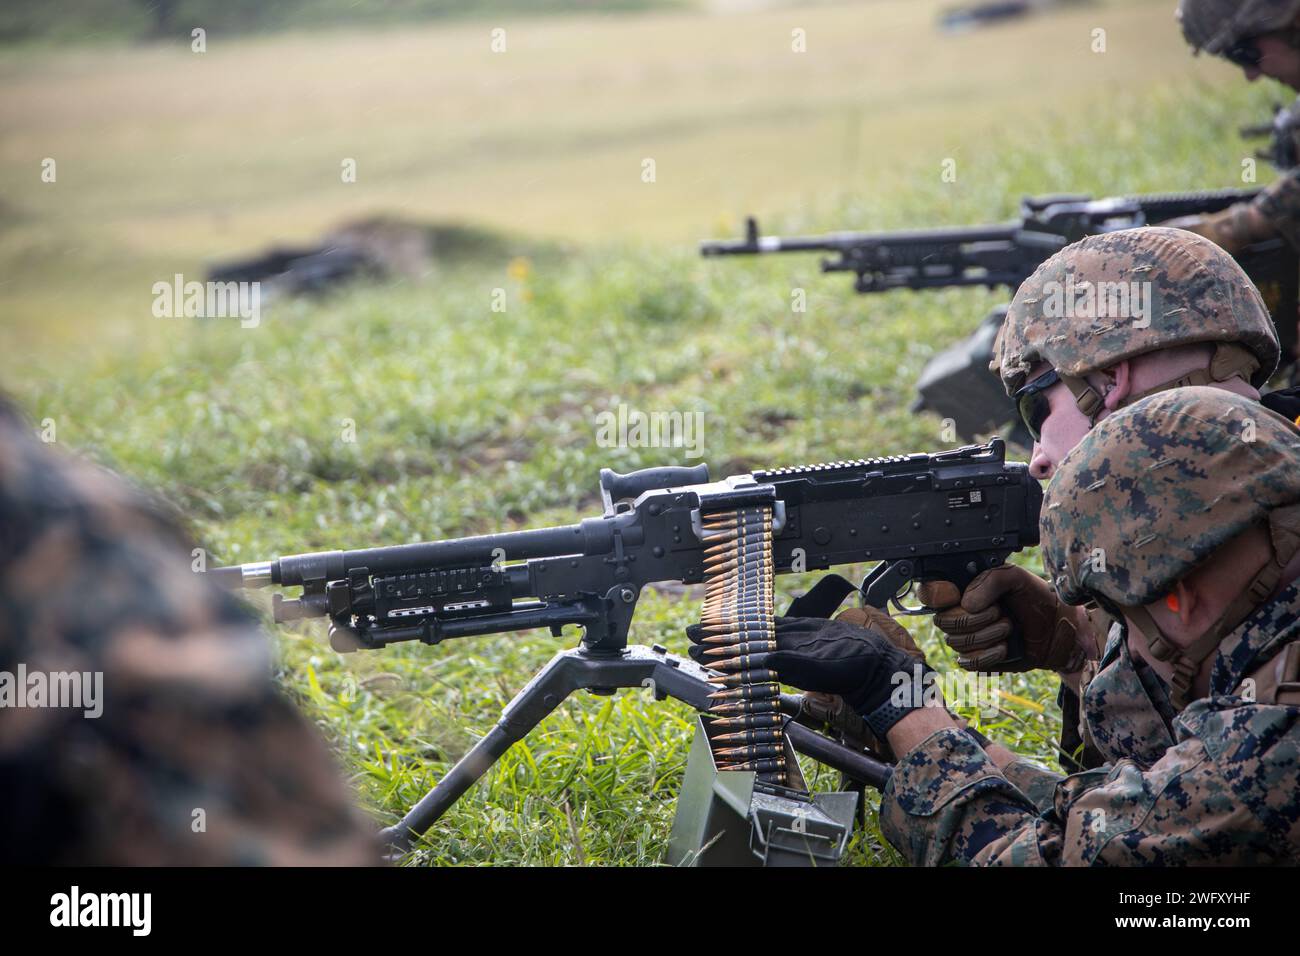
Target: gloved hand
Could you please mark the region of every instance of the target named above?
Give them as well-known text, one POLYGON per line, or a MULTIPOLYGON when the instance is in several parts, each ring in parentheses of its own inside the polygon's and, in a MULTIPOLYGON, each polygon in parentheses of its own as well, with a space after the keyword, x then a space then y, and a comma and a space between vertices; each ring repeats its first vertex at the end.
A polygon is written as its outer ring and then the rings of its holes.
POLYGON ((988 570, 974 579, 963 594, 951 582, 924 582, 918 589, 917 596, 926 606, 937 609, 935 623, 959 657, 959 666, 972 671, 1019 672, 1043 668, 1065 673, 1080 669, 1086 657, 1079 637, 1091 638, 1091 626, 1083 610, 1063 604, 1048 583, 1025 569, 1010 564, 988 570), (1025 647, 1022 660, 1007 663, 1011 633, 1019 633, 1025 647))
MULTIPOLYGON (((839 695, 807 690, 804 694, 804 713, 826 724, 838 733, 841 742, 859 751, 866 750, 888 762, 894 762, 896 758, 886 739, 872 732, 863 719, 839 695)), ((924 655, 909 633, 885 611, 869 606, 847 608, 836 615, 835 620, 878 631, 892 643, 915 659, 925 663, 924 655)))
MULTIPOLYGON (((755 667, 766 667, 777 671, 782 681, 802 689, 840 695, 855 712, 866 717, 888 700, 899 685, 894 675, 905 674, 911 679, 919 662, 912 654, 896 646, 879 632, 844 621, 830 621, 819 618, 791 618, 777 617, 775 633, 777 650, 754 656, 751 660, 755 667)), ((708 666, 699 625, 686 628, 693 645, 688 652, 693 658, 708 666)), ((921 662, 922 673, 929 669, 921 662)))
POLYGON ((1209 239, 1231 254, 1235 254, 1247 246, 1274 236, 1276 231, 1263 214, 1251 202, 1241 202, 1216 213, 1191 215, 1170 220, 1157 224, 1164 227, 1181 229, 1195 233, 1209 239))
POLYGON ((877 631, 897 647, 918 660, 925 662, 924 654, 907 630, 885 611, 866 604, 861 607, 853 607, 845 609, 835 616, 836 621, 848 623, 867 629, 877 631))

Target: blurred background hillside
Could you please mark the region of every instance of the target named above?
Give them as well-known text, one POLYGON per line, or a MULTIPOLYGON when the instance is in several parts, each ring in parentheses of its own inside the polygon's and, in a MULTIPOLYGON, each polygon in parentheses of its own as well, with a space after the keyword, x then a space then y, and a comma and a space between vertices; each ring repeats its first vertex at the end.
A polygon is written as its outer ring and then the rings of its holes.
MULTIPOLYGON (((755 262, 700 260, 697 240, 736 233, 753 212, 768 231, 908 228, 1009 219, 1022 195, 1065 191, 1103 195, 1243 186, 1241 125, 1263 121, 1280 88, 1248 85, 1223 62, 1191 57, 1172 18, 1173 0, 1072 3, 981 30, 941 32, 936 0, 834 2, 494 0, 215 2, 140 3, 124 0, 8 1, 0 9, 0 382, 37 422, 54 422, 59 443, 118 469, 171 500, 223 563, 323 548, 368 546, 570 521, 597 510, 597 471, 684 462, 680 449, 598 448, 594 418, 615 406, 705 413, 705 459, 719 476, 743 469, 944 447, 939 420, 908 411, 917 372, 936 351, 966 335, 1004 294, 979 290, 855 297, 845 276, 821 276, 814 256, 755 262), (353 285, 333 296, 269 301, 255 329, 230 320, 155 318, 152 284, 279 243, 313 241, 341 222, 395 216, 466 239, 402 278, 353 285), (791 313, 791 289, 807 291, 807 313, 791 313)), ((436 827, 418 859, 443 862, 652 862, 662 858, 691 723, 686 708, 629 695, 569 703, 436 827)), ((332 738, 369 807, 385 823, 440 776, 561 642, 544 633, 343 657, 328 650, 318 627, 278 629, 286 685, 332 738)), ((1029 676, 987 732, 1049 762, 1058 724, 1054 681, 1029 676)), ((643 601, 632 638, 682 651, 697 605, 669 592, 643 601)), ((858 863, 892 859, 871 831, 854 844, 858 863)), ((933 662, 946 653, 925 620, 912 621, 933 662)), ((808 581, 782 580, 786 596, 808 581)))
MULTIPOLYGON (((1132 127, 1133 106, 1167 97, 1205 130, 1195 155, 1157 157, 1186 185, 1236 185, 1244 146, 1233 134, 1236 115, 1214 129, 1207 112, 1245 89, 1224 64, 1190 58, 1172 21, 1168 0, 1090 4, 966 34, 944 35, 935 28, 943 3, 920 0, 800 4, 732 4, 624 14, 585 12, 538 17, 501 6, 492 18, 421 21, 383 27, 308 29, 345 4, 177 4, 171 36, 138 41, 147 4, 87 0, 65 6, 100 13, 104 26, 138 20, 118 41, 71 45, 23 44, 0 47, 0 260, 5 343, 79 340, 91 312, 98 342, 134 336, 151 276, 194 272, 206 261, 281 240, 305 239, 348 217, 386 211, 427 220, 472 222, 521 234, 581 241, 648 240, 687 250, 704 235, 735 229, 747 211, 783 217, 772 225, 876 228, 921 215, 928 222, 1009 215, 1016 190, 1113 190, 1144 185, 1154 157, 1131 156, 1123 184, 1090 176, 1088 156, 1108 155, 1117 134, 1140 147, 1143 133, 1132 127), (1010 180, 1003 153, 1028 136, 1059 131, 1082 137, 1082 156, 1040 155, 1021 183, 1010 180), (263 10, 256 23, 288 28, 255 36, 207 25, 205 53, 190 50, 195 11, 263 10), (915 181, 936 185, 944 158, 958 161, 959 179, 913 204, 900 188, 915 181), (41 182, 42 161, 57 162, 57 183, 41 182), (356 160, 356 182, 341 182, 343 160, 356 160), (641 182, 642 161, 656 162, 656 183, 641 182), (1106 30, 1106 53, 1090 50, 1095 29, 1106 30), (505 30, 506 51, 492 52, 491 30, 505 30), (792 52, 794 30, 804 30, 807 53, 792 52)), ((355 5, 356 15, 451 8, 414 1, 355 5)), ((9 16, 56 5, 5 5, 9 16)), ((463 4, 462 14, 498 5, 463 4)))

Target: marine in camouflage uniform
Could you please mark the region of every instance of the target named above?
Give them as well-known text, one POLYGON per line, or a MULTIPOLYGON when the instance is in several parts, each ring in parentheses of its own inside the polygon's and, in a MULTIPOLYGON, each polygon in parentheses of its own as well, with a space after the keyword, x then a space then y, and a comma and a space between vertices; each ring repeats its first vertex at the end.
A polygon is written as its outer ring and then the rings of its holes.
MULTIPOLYGON (((1241 67, 1250 81, 1266 75, 1300 92, 1300 0, 1181 0, 1177 13, 1185 38, 1195 51, 1219 56, 1241 67)), ((1186 217, 1165 223, 1202 234, 1234 254, 1253 244, 1280 237, 1300 252, 1300 167, 1295 160, 1300 143, 1300 130, 1293 121, 1300 109, 1300 98, 1285 120, 1275 122, 1270 159, 1282 175, 1250 201, 1239 203, 1212 215, 1186 217)), ((1292 382, 1300 381, 1300 368, 1293 366, 1292 382)), ((1290 354, 1287 365, 1300 358, 1290 354)))
MULTIPOLYGON (((1299 0, 1181 0, 1177 13, 1186 41, 1197 51, 1219 56, 1243 68, 1252 81, 1262 75, 1272 76, 1300 91, 1300 29, 1296 29, 1300 12, 1299 0), (1270 38, 1294 52, 1295 62, 1278 62, 1276 53, 1261 60, 1260 38, 1270 38)), ((1300 250, 1300 167, 1287 172, 1250 202, 1238 204, 1213 215, 1193 217, 1168 223, 1198 232, 1234 253, 1246 246, 1279 235, 1300 250)))
MULTIPOLYGON (((1261 296, 1236 261, 1208 240, 1182 230, 1154 227, 1092 236, 1052 256, 1019 288, 1000 332, 991 369, 999 375, 1009 396, 1016 396, 1037 369, 1048 368, 1069 388, 1080 411, 1092 421, 1111 411, 1088 377, 1142 356, 1190 346, 1204 346, 1209 354, 1204 365, 1119 400, 1118 408, 1165 389, 1190 385, 1231 385, 1234 380, 1262 387, 1277 365, 1281 351, 1276 331, 1261 296), (1139 297, 1129 296, 1129 315, 1070 315, 1060 300, 1065 290, 1106 289, 1105 283, 1144 284, 1150 288, 1149 315, 1138 316, 1139 297)), ((965 668, 997 671, 1012 627, 1024 634, 1028 654, 1017 669, 1046 668, 1087 680, 1101 667, 1110 669, 1117 683, 1129 688, 1129 735, 1161 742, 1170 738, 1173 712, 1146 666, 1112 647, 1102 656, 1103 615, 1088 616, 1061 603, 1049 586, 1024 569, 1008 567, 987 574, 1010 594, 985 609, 979 580, 962 597, 952 585, 929 585, 921 595, 928 605, 942 609, 935 618, 965 668)), ((1063 715, 1061 764, 1068 771, 1101 765, 1113 753, 1089 732, 1071 681, 1064 678, 1058 698, 1063 715)), ((1290 390, 1264 396, 1263 403, 1291 417, 1300 415, 1300 391, 1290 390)))
POLYGON ((191 545, 159 507, 115 476, 44 445, 10 405, 0 403, 0 673, 102 673, 102 713, 95 719, 79 708, 0 706, 0 859, 7 863, 119 865, 367 864, 379 862, 378 846, 370 826, 357 810, 324 741, 273 684, 268 640, 249 611, 193 570, 191 545))
POLYGON ((938 730, 903 756, 881 801, 881 831, 913 864, 1079 865, 1296 864, 1300 858, 1300 562, 1300 430, 1243 397, 1215 389, 1185 388, 1154 395, 1107 418, 1066 458, 1045 496, 1042 529, 1044 554, 1062 598, 1074 605, 1096 599, 1125 624, 1113 627, 1108 651, 1137 648, 1172 668, 1166 699, 1176 711, 1168 739, 1149 739, 1128 723, 1126 699, 1136 688, 1098 675, 1084 690, 1086 719, 1109 762, 1097 769, 1061 778, 1020 759, 999 768, 973 736, 956 728, 938 730), (1197 572, 1225 555, 1244 534, 1260 528, 1269 558, 1201 636, 1176 642, 1164 634, 1148 609, 1197 572))

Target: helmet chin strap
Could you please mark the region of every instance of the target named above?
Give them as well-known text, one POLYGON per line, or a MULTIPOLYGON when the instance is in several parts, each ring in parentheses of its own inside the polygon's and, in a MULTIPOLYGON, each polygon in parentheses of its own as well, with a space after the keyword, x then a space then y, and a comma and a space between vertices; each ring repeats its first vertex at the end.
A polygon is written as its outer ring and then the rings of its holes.
POLYGON ((1270 558, 1209 628, 1186 647, 1174 643, 1161 630, 1145 606, 1120 606, 1120 610, 1137 628, 1144 638, 1153 657, 1173 666, 1171 703, 1180 711, 1193 699, 1193 684, 1205 660, 1213 654, 1223 639, 1234 630, 1252 613, 1271 598, 1281 581, 1286 566, 1300 550, 1300 504, 1274 510, 1269 516, 1270 558))
MULTIPOLYGON (((1210 386, 1238 377, 1248 383, 1260 366, 1258 359, 1247 349, 1235 343, 1218 343, 1208 368, 1192 370, 1166 382, 1127 397, 1116 407, 1125 407, 1151 395, 1176 388, 1192 386, 1210 386)), ((1103 397, 1084 377, 1059 374, 1059 378, 1073 394, 1077 407, 1088 418, 1090 427, 1094 426, 1105 407, 1103 397)))

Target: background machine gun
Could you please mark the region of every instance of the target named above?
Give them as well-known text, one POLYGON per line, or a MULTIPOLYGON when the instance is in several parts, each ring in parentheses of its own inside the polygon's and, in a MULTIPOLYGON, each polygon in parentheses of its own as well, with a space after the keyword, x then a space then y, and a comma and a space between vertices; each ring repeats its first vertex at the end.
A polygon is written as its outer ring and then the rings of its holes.
MULTIPOLYGON (((1041 263, 1063 247, 1090 235, 1159 223, 1173 218, 1213 213, 1255 197, 1259 190, 1227 190, 1094 199, 1077 195, 1055 195, 1022 199, 1018 218, 1002 224, 875 233, 849 232, 794 238, 760 235, 756 220, 748 218, 744 239, 704 241, 699 249, 705 257, 821 252, 823 273, 849 272, 859 294, 972 286, 1015 290, 1041 263)), ((986 317, 971 337, 931 358, 918 381, 914 410, 929 409, 953 421, 963 439, 972 440, 1017 420, 1015 409, 996 376, 988 372, 995 338, 1007 310, 1003 306, 986 317)), ((1295 357, 1299 271, 1296 251, 1279 238, 1249 246, 1236 258, 1261 291, 1278 327, 1284 356, 1295 357)), ((1027 447, 1026 435, 1017 429, 1011 438, 1027 447)))
MULTIPOLYGON (((558 653, 512 700, 497 723, 402 820, 382 834, 395 851, 406 850, 509 748, 577 689, 611 695, 617 688, 650 686, 659 700, 670 696, 705 712, 720 675, 658 647, 628 645, 633 612, 643 589, 657 582, 699 583, 706 578, 706 524, 720 510, 755 507, 771 510, 771 568, 778 574, 868 562, 875 565, 860 586, 865 600, 882 609, 919 580, 946 579, 965 586, 974 576, 1037 541, 1041 491, 1024 464, 1005 462, 1005 445, 999 440, 940 453, 850 461, 765 471, 710 481, 707 466, 652 468, 624 475, 603 468, 600 479, 604 513, 572 525, 398 546, 302 554, 209 571, 231 587, 301 587, 300 597, 272 599, 276 622, 328 617, 331 643, 336 650, 378 649, 403 640, 438 645, 450 639, 547 627, 558 637, 566 624, 584 628, 581 646, 558 653)), ((846 821, 816 804, 793 809, 783 802, 802 795, 775 791, 760 795, 754 772, 718 772, 714 790, 734 799, 738 780, 755 803, 742 819, 764 841, 778 838, 772 819, 799 821, 799 827, 781 829, 842 847, 846 821)), ((784 716, 784 743, 860 783, 880 788, 888 778, 889 765, 813 731, 802 696, 781 694, 777 710, 784 716)), ((792 606, 791 613, 828 616, 854 587, 831 575, 792 606)), ((692 801, 700 803, 700 786, 691 785, 692 801)))
POLYGON ((1288 107, 1275 103, 1273 117, 1269 122, 1241 128, 1239 132, 1242 137, 1248 139, 1268 138, 1267 146, 1256 151, 1256 157, 1268 162, 1281 172, 1300 166, 1300 146, 1297 142, 1298 124, 1300 117, 1300 98, 1294 104, 1288 107))

